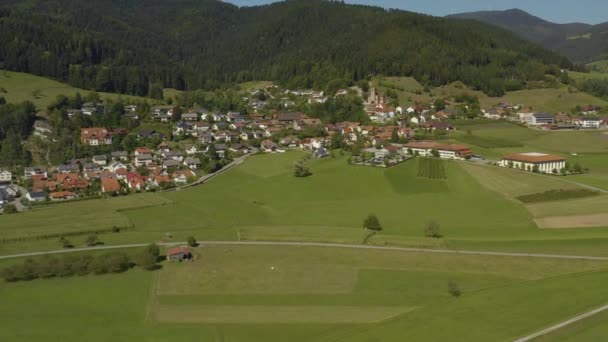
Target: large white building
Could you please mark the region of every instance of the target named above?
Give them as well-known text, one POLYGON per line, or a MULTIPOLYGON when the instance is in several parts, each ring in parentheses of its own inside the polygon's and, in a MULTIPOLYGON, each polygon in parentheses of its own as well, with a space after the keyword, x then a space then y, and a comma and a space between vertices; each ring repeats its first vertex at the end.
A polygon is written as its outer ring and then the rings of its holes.
POLYGON ((503 157, 499 163, 500 166, 505 167, 520 169, 528 171, 536 171, 543 173, 552 173, 555 171, 559 172, 561 169, 565 168, 566 160, 560 156, 534 152, 529 153, 511 154, 503 157))
POLYGON ((0 183, 9 182, 11 182, 12 178, 12 173, 7 170, 1 169, 0 170, 0 183))
POLYGON ((601 124, 601 120, 598 118, 581 118, 579 122, 581 127, 584 128, 600 128, 601 124))
POLYGON ((414 153, 424 157, 432 155, 432 151, 435 150, 438 152, 441 159, 452 159, 463 160, 473 155, 473 153, 468 146, 453 144, 442 144, 432 141, 418 141, 416 142, 412 142, 405 144, 403 148, 406 153, 410 150, 414 153))

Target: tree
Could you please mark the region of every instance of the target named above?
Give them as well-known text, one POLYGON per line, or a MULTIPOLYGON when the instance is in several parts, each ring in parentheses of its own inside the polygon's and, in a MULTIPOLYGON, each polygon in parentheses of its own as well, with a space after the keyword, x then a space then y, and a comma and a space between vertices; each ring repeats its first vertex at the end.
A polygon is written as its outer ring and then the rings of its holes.
POLYGON ((191 236, 187 238, 187 242, 189 246, 194 247, 196 247, 198 245, 196 239, 192 236, 191 236))
POLYGON ((93 246, 97 245, 99 241, 98 238, 97 234, 91 234, 86 238, 85 243, 89 246, 93 246))
POLYGON ((456 297, 460 297, 462 293, 457 283, 453 281, 449 281, 448 284, 448 291, 451 296, 456 297))
POLYGON ((395 143, 399 142, 399 137, 397 128, 395 127, 392 132, 391 135, 391 142, 395 143))
POLYGON ((575 163, 573 167, 574 172, 578 173, 582 173, 583 172, 583 168, 582 167, 579 163, 575 163))
POLYGON ((136 264, 142 268, 148 270, 153 270, 158 268, 157 262, 160 254, 160 250, 157 244, 152 243, 139 252, 136 256, 135 259, 136 264))
POLYGON ((440 232, 440 227, 438 223, 434 221, 432 221, 427 224, 425 231, 425 236, 431 238, 441 238, 442 236, 440 232))
POLYGON ((364 220, 363 225, 364 229, 369 230, 376 231, 380 231, 383 229, 376 215, 371 214, 364 220))
POLYGON ((180 106, 174 106, 172 112, 172 119, 173 121, 177 121, 181 120, 182 112, 182 110, 180 106))
POLYGON ((431 155, 436 158, 439 158, 440 156, 439 151, 436 149, 432 149, 431 151, 431 155))
POLYGON ((59 241, 63 248, 72 248, 73 246, 69 240, 67 240, 63 235, 59 240, 59 241))
POLYGON ((540 171, 539 166, 535 164, 532 168, 532 172, 537 173, 541 172, 540 171))
POLYGON ((303 162, 299 161, 294 164, 294 176, 297 177, 307 177, 311 175, 312 175, 312 173, 308 167, 303 163, 303 162))
POLYGON ((407 154, 411 156, 415 155, 414 154, 412 148, 408 148, 407 150, 407 154))
POLYGON ((445 109, 446 107, 446 106, 445 102, 441 99, 436 99, 434 102, 434 104, 435 110, 440 111, 445 109))

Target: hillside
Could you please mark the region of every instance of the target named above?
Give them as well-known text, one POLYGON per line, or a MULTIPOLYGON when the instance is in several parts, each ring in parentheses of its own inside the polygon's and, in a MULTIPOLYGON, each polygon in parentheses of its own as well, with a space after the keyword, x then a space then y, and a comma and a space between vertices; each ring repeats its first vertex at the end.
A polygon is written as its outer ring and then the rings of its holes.
POLYGON ((53 77, 81 88, 138 95, 158 94, 157 89, 163 87, 179 89, 214 88, 227 84, 262 79, 280 82, 291 87, 308 87, 323 88, 330 82, 352 82, 378 74, 413 77, 425 84, 436 86, 459 80, 490 95, 502 95, 506 81, 519 83, 543 78, 545 73, 557 73, 560 67, 571 67, 566 59, 527 42, 504 30, 478 23, 448 20, 402 11, 316 0, 294 0, 262 6, 240 8, 217 0, 183 0, 171 2, 159 0, 102 0, 93 2, 81 0, 23 1, 9 0, 0 5, 0 46, 0 65, 6 69, 53 77))
POLYGON ((503 11, 485 11, 456 14, 448 16, 448 18, 465 19, 471 19, 509 30, 530 41, 541 45, 565 56, 578 63, 586 63, 605 58, 608 54, 608 38, 605 33, 608 26, 607 23, 592 25, 580 23, 557 24, 545 20, 518 9, 512 9, 503 11))

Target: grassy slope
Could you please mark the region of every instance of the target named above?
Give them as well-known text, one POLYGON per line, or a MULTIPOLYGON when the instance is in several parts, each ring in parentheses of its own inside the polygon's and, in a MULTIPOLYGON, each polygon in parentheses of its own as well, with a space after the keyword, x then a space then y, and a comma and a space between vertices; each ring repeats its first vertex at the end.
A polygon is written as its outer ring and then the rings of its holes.
MULTIPOLYGON (((399 95, 400 103, 410 105, 416 102, 431 102, 434 98, 453 97, 465 93, 477 95, 483 108, 487 108, 495 105, 501 102, 508 102, 514 104, 523 104, 527 106, 532 106, 535 110, 542 111, 557 112, 561 111, 568 112, 578 105, 582 105, 595 104, 603 107, 608 105, 606 101, 583 92, 570 92, 567 87, 562 87, 555 89, 541 89, 517 91, 508 93, 502 97, 491 98, 478 91, 473 91, 469 89, 461 83, 457 82, 444 86, 434 88, 428 93, 423 93, 423 88, 416 80, 406 77, 387 77, 380 80, 375 80, 373 84, 377 86, 381 81, 389 85, 393 85, 404 90, 395 89, 399 95)), ((378 88, 383 91, 389 88, 379 86, 378 88)))
MULTIPOLYGON (((56 341, 131 341, 135 340, 162 341, 170 339, 237 342, 242 341, 275 341, 277 336, 294 341, 401 341, 405 338, 415 340, 484 341, 511 340, 598 305, 608 294, 605 285, 607 264, 603 262, 547 259, 524 259, 507 257, 453 256, 407 253, 392 251, 358 251, 345 249, 270 247, 256 246, 227 248, 219 246, 196 249, 199 260, 192 263, 167 264, 155 274, 133 269, 125 274, 42 280, 19 283, 0 283, 0 315, 4 323, 0 338, 15 341, 47 340, 56 341), (197 324, 161 323, 156 320, 168 309, 180 309, 186 320, 195 320, 200 313, 205 313, 204 320, 219 319, 232 321, 240 317, 255 318, 263 321, 274 317, 267 308, 276 308, 279 312, 300 310, 302 324, 241 324, 197 324), (388 310, 411 309, 393 319, 374 324, 309 324, 317 318, 305 315, 316 308, 325 308, 329 311, 344 310, 345 315, 361 312, 376 312, 379 306, 388 310), (452 298, 447 291, 448 281, 455 281, 463 292, 460 298, 452 298), (179 294, 166 294, 168 288, 178 289, 179 294), (573 287, 584 287, 586 291, 572 291, 573 287), (233 316, 222 315, 233 310, 233 316), (342 292, 336 293, 336 284, 342 292)), ((170 318, 179 320, 179 314, 170 318)))
MULTIPOLYGON (((7 93, 0 93, 8 102, 22 102, 27 100, 31 101, 40 109, 44 109, 55 100, 56 96, 61 95, 72 96, 79 92, 82 96, 86 95, 89 91, 72 87, 66 84, 46 78, 29 74, 6 71, 0 71, 0 87, 6 89, 7 93), (39 92, 36 97, 34 92, 39 92)), ((106 93, 99 93, 101 98, 132 100, 140 101, 145 100, 152 101, 149 99, 126 95, 106 93)))
MULTIPOLYGON (((42 230, 53 232, 65 230, 67 224, 70 230, 86 229, 109 219, 133 223, 135 230, 102 236, 102 241, 109 244, 166 240, 166 233, 170 233, 174 240, 182 241, 192 234, 200 239, 234 239, 328 241, 360 243, 367 234, 361 227, 363 218, 370 213, 377 214, 384 228, 382 232, 371 239, 369 243, 438 247, 458 247, 511 249, 528 248, 532 251, 546 251, 591 254, 606 253, 598 244, 588 248, 588 239, 608 238, 608 232, 595 229, 582 229, 562 231, 538 230, 532 220, 532 216, 522 204, 496 194, 491 187, 487 189, 464 169, 461 163, 447 162, 447 180, 435 180, 417 177, 417 161, 413 160, 389 169, 380 169, 348 166, 344 158, 310 161, 313 176, 302 180, 292 176, 292 163, 304 154, 298 152, 253 156, 243 165, 203 186, 184 191, 159 195, 168 202, 163 205, 117 213, 111 207, 100 211, 97 201, 88 202, 96 208, 87 207, 87 202, 68 204, 14 216, 0 216, 1 231, 8 237, 42 230), (425 239, 422 233, 429 220, 437 220, 446 239, 425 239), (568 247, 568 239, 581 240, 568 247), (505 246, 493 246, 502 241, 505 246), (64 217, 72 217, 66 224, 64 217), (490 242, 485 248, 483 242, 490 242)), ((5 254, 29 248, 56 249, 59 245, 55 240, 22 244, 0 245, 5 254)), ((131 196, 120 200, 131 199, 137 203, 147 196, 131 196)))

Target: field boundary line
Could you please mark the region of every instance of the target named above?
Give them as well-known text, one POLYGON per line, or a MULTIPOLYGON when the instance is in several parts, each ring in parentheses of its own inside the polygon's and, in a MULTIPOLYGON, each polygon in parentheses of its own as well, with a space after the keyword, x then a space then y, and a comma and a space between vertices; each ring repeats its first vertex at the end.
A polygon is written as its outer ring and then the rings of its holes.
MULTIPOLYGON (((608 261, 608 257, 598 256, 572 255, 550 254, 528 253, 459 250, 403 247, 393 246, 381 246, 354 244, 328 243, 318 242, 287 242, 265 241, 198 241, 201 246, 208 245, 232 245, 255 246, 281 246, 304 247, 318 247, 341 248, 394 251, 423 253, 451 254, 501 256, 512 257, 541 258, 587 260, 604 261, 608 261)), ((0 260, 6 259, 56 254, 102 250, 144 247, 150 243, 139 243, 136 244, 105 246, 77 248, 40 252, 35 252, 0 256, 0 260)), ((188 242, 172 242, 168 243, 158 242, 156 243, 161 246, 167 246, 186 245, 188 242)))
POLYGON ((608 304, 590 311, 572 318, 535 333, 521 338, 514 341, 515 342, 525 342, 530 341, 536 338, 559 329, 597 314, 602 312, 608 309, 608 304))

